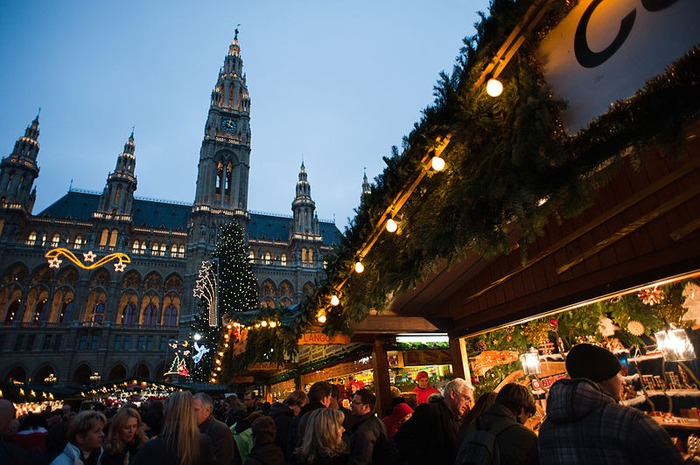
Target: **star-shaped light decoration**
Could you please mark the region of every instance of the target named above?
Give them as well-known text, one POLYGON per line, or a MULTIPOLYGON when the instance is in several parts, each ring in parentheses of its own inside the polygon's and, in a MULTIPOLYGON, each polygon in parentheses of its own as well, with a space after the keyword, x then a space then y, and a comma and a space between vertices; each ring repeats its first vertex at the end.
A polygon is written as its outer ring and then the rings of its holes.
POLYGON ((50 268, 54 268, 58 269, 59 268, 62 261, 57 256, 53 258, 49 260, 48 259, 49 266, 50 268))
POLYGON ((94 262, 94 261, 97 256, 90 250, 89 252, 85 253, 83 253, 83 258, 85 262, 89 262, 90 263, 94 262))
POLYGON ((125 270, 126 264, 120 260, 113 264, 116 272, 122 272, 125 270))

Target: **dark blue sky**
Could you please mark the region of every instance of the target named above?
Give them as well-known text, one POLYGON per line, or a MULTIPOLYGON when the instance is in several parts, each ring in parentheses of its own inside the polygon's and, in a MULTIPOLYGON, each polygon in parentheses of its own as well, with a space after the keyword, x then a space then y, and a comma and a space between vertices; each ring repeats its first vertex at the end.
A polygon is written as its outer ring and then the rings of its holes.
POLYGON ((486 11, 488 0, 380 1, 208 1, 123 0, 118 2, 34 0, 25 2, 4 0, 0 2, 0 157, 7 156, 41 106, 38 194, 35 214, 66 193, 72 180, 74 188, 101 191, 130 132, 135 124, 138 188, 136 196, 186 202, 193 202, 199 152, 212 88, 237 24, 241 23, 239 37, 252 103, 251 120, 252 134, 249 209, 290 215, 299 166, 304 159, 320 219, 334 219, 342 230, 358 205, 364 166, 371 180, 385 168, 381 156, 387 156, 420 117, 421 110, 433 102, 432 92, 441 70, 451 71, 464 37, 473 35, 478 11, 486 11))

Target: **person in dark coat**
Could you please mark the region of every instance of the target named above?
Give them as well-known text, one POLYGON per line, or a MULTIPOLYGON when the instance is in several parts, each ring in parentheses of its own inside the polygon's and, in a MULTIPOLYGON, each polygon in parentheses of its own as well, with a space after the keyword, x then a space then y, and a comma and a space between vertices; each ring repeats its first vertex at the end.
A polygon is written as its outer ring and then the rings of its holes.
POLYGON ((274 420, 268 416, 262 416, 254 420, 251 427, 254 445, 250 453, 246 459, 243 465, 286 465, 286 459, 280 447, 275 443, 276 429, 274 420))
POLYGON ((209 465, 215 462, 211 439, 199 431, 196 421, 193 395, 188 391, 181 391, 170 395, 165 404, 163 429, 161 434, 143 445, 136 456, 132 465, 209 465))
POLYGON ((444 399, 438 402, 422 404, 418 406, 409 420, 399 428, 394 440, 398 448, 402 460, 409 465, 442 464, 453 464, 459 444, 458 439, 461 419, 466 414, 473 402, 473 388, 468 382, 461 378, 455 378, 444 386, 444 399))
POLYGON ((668 434, 654 419, 637 409, 619 404, 624 386, 624 380, 621 374, 622 367, 617 357, 605 348, 590 344, 579 344, 572 348, 566 357, 566 368, 571 379, 562 379, 552 384, 547 404, 547 415, 539 434, 539 462, 544 465, 595 465, 603 463, 613 463, 619 465, 650 465, 654 464, 679 465, 685 462, 668 434))
POLYGON ((349 463, 355 465, 370 465, 376 462, 376 465, 385 465, 384 460, 378 461, 375 458, 383 455, 382 447, 389 447, 386 429, 383 423, 378 418, 375 412, 376 396, 368 390, 363 388, 356 391, 353 396, 352 405, 352 413, 355 418, 355 421, 350 432, 350 458, 349 463))
POLYGON ((274 420, 276 428, 275 442, 283 451, 286 459, 290 456, 287 450, 287 445, 291 423, 295 416, 299 415, 301 408, 308 403, 308 396, 302 390, 295 390, 286 397, 283 402, 275 402, 271 407, 269 416, 274 420))
POLYGON ((209 395, 202 393, 197 393, 194 397, 194 408, 196 420, 200 431, 205 434, 211 439, 214 452, 216 456, 216 461, 213 465, 231 465, 234 455, 234 441, 231 432, 225 423, 215 418, 213 415, 214 402, 209 395))
POLYGON ((308 393, 309 403, 302 407, 300 414, 293 419, 290 426, 287 448, 287 453, 291 454, 302 442, 306 419, 306 416, 312 411, 323 408, 327 408, 330 406, 332 394, 332 388, 331 384, 325 381, 318 381, 311 386, 308 393))
MULTIPOLYGON (((523 425, 536 411, 535 400, 527 387, 514 383, 509 383, 502 387, 496 397, 494 405, 490 407, 468 427, 467 436, 470 431, 479 430, 490 431, 494 434, 499 431, 495 439, 501 463, 512 465, 535 465, 539 464, 537 448, 537 437, 533 431, 523 425)), ((460 459, 461 448, 457 458, 458 463, 462 463, 460 459)), ((466 446, 466 442, 462 441, 462 447, 466 446)))

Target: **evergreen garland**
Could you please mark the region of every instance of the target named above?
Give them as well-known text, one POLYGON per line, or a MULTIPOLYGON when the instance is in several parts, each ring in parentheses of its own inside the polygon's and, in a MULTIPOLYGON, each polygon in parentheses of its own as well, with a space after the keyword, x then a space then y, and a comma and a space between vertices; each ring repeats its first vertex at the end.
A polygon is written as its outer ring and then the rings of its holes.
POLYGON ((686 124, 700 116, 700 49, 694 48, 658 77, 652 79, 632 98, 619 102, 575 136, 565 134, 559 115, 565 104, 553 99, 534 54, 540 38, 574 6, 563 0, 549 2, 549 20, 528 38, 501 76, 505 88, 502 96, 494 100, 481 89, 472 90, 474 81, 533 1, 498 0, 491 2, 489 17, 483 16, 475 37, 466 38, 452 74, 443 73, 435 90, 435 101, 404 140, 401 150, 394 146, 383 173, 376 177, 372 192, 364 196, 327 269, 327 281, 317 288, 317 296, 304 303, 311 319, 317 310, 328 307, 327 300, 339 283, 349 277, 342 290, 341 306, 328 309, 327 332, 350 332, 354 323, 364 320, 372 308, 382 312, 392 294, 410 288, 440 267, 457 262, 472 251, 488 257, 510 252, 513 244, 508 237, 517 237, 525 261, 528 244, 541 235, 547 223, 578 215, 591 203, 597 190, 610 180, 631 147, 638 153, 652 145, 660 146, 669 157, 682 154, 686 124), (396 234, 383 234, 364 259, 365 271, 359 275, 352 271, 355 257, 387 206, 414 175, 423 156, 447 133, 452 139, 444 155, 448 168, 437 174, 429 173, 395 217, 401 223, 396 234))

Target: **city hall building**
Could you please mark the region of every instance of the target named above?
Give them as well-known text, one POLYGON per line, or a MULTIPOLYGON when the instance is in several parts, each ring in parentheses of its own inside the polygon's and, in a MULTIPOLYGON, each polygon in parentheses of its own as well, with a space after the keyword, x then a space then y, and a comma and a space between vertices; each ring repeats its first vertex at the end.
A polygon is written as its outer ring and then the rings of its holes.
POLYGON ((259 214, 248 210, 248 185, 251 147, 250 100, 236 33, 213 88, 199 159, 194 204, 135 198, 137 150, 133 132, 127 140, 102 193, 71 189, 46 209, 33 214, 36 191, 34 183, 39 174, 39 116, 33 120, 0 166, 0 379, 61 386, 120 380, 132 376, 159 380, 167 369, 169 340, 188 338, 192 313, 199 301, 193 295, 202 262, 211 258, 221 226, 236 220, 247 232, 252 268, 257 278, 261 306, 290 306, 312 291, 317 280, 323 277, 324 257, 341 236, 334 222, 318 220, 305 166, 301 165, 290 215, 259 214))

